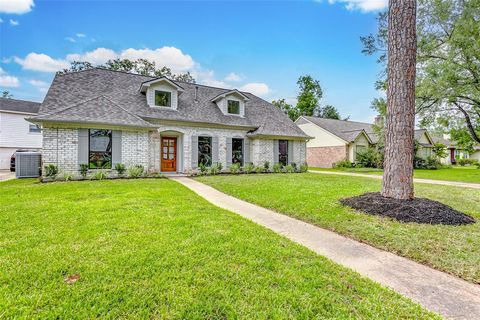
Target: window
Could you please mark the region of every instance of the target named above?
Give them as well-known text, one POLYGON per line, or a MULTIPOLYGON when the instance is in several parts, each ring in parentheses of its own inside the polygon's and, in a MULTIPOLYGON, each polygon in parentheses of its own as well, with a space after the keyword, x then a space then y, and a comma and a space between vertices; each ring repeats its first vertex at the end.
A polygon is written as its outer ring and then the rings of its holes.
POLYGON ((279 140, 279 163, 280 163, 285 166, 288 164, 288 141, 286 140, 279 140))
POLYGON ((112 169, 112 130, 107 130, 89 129, 89 169, 112 169))
POLYGON ((240 102, 238 101, 233 100, 229 100, 227 101, 228 105, 228 113, 231 114, 235 114, 239 115, 240 113, 240 102))
POLYGON ((198 165, 202 164, 207 167, 210 167, 212 164, 212 138, 210 137, 204 137, 200 136, 199 138, 198 136, 198 165))
POLYGON ((29 124, 29 132, 32 133, 40 133, 41 131, 41 129, 39 125, 33 124, 29 124))
POLYGON ((241 165, 243 165, 243 139, 234 139, 236 138, 232 139, 232 164, 238 163, 241 165))
POLYGON ((155 106, 171 107, 171 92, 159 91, 156 90, 155 93, 155 106))

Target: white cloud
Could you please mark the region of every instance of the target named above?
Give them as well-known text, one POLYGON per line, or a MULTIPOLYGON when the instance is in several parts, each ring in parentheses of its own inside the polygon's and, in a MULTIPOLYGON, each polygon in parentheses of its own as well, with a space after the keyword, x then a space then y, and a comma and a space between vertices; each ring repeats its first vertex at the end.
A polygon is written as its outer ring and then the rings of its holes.
POLYGON ((0 13, 15 14, 22 14, 31 11, 34 6, 34 4, 33 0, 0 0, 0 13))
POLYGON ((23 69, 28 70, 38 71, 45 72, 55 72, 65 68, 69 68, 70 64, 68 61, 59 59, 54 59, 49 56, 45 54, 30 53, 23 59, 16 57, 14 57, 15 62, 21 65, 23 69))
POLYGON ((6 73, 0 66, 0 75, 5 74, 6 73))
POLYGON ((18 26, 19 24, 18 20, 16 20, 10 19, 9 21, 10 25, 14 26, 18 26))
POLYGON ((119 55, 112 50, 104 48, 97 48, 95 50, 81 54, 71 54, 67 55, 66 60, 71 61, 87 61, 95 65, 103 64, 111 59, 116 59, 119 55))
POLYGON ((85 38, 86 36, 86 34, 81 33, 77 33, 76 36, 80 38, 85 38))
POLYGON ((47 87, 48 85, 48 83, 44 81, 40 80, 39 80, 32 79, 28 81, 30 84, 36 87, 47 87))
POLYGON ((331 4, 338 3, 344 3, 347 10, 359 10, 363 12, 367 12, 378 11, 385 9, 388 7, 388 0, 329 0, 327 1, 331 4))
POLYGON ((226 81, 233 82, 238 82, 244 79, 244 77, 233 72, 231 72, 226 76, 224 80, 226 81))
POLYGON ((4 21, 1 17, 0 19, 0 23, 3 23, 4 21))
POLYGON ((70 42, 74 43, 77 41, 73 38, 71 37, 67 37, 64 39, 70 42))
POLYGON ((6 75, 0 75, 0 86, 7 87, 11 87, 11 88, 15 87, 19 87, 20 83, 17 77, 6 75))
POLYGON ((267 84, 263 83, 248 83, 246 84, 240 88, 240 90, 252 93, 253 94, 259 96, 264 96, 268 94, 270 90, 267 84))

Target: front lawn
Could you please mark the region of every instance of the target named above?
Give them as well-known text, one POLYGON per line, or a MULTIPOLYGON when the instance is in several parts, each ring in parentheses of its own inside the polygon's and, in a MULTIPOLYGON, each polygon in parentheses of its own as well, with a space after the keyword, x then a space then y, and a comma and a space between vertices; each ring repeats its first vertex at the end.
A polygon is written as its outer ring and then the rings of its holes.
MULTIPOLYGON (((439 180, 463 182, 474 183, 480 183, 480 169, 474 166, 467 166, 463 167, 459 166, 454 166, 450 168, 444 168, 435 170, 431 170, 419 169, 414 170, 414 177, 417 178, 439 180)), ((379 175, 383 174, 383 170, 379 169, 371 168, 334 168, 330 169, 326 168, 313 168, 313 166, 310 170, 328 171, 341 172, 349 172, 367 174, 372 174, 379 175)))
POLYGON ((0 182, 0 318, 84 319, 101 318, 184 319, 347 318, 430 318, 435 317, 407 299, 360 276, 272 232, 234 214, 213 206, 184 187, 171 180, 118 180, 39 184, 31 180, 0 182))
POLYGON ((478 223, 462 226, 426 225, 410 223, 401 223, 395 220, 359 213, 340 204, 339 199, 380 190, 381 181, 373 179, 349 176, 322 175, 313 173, 291 175, 286 174, 266 175, 219 176, 200 177, 199 180, 236 197, 286 214, 331 230, 358 240, 369 243, 379 248, 387 250, 456 275, 472 282, 480 283, 480 190, 465 188, 423 184, 415 184, 417 196, 440 201, 476 218, 478 223))

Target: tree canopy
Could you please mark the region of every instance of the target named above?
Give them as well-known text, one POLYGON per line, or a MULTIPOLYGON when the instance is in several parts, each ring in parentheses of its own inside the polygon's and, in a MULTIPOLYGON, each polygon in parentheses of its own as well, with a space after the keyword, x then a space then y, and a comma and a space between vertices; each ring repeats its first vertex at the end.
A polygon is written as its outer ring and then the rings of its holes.
POLYGON ((299 93, 297 97, 297 104, 294 106, 286 102, 285 99, 274 100, 272 103, 279 108, 286 114, 287 114, 292 121, 294 121, 301 116, 316 116, 324 118, 341 119, 340 114, 334 106, 328 105, 322 108, 320 102, 323 96, 323 91, 321 87, 320 82, 309 75, 303 75, 298 78, 297 83, 299 87, 299 93))
POLYGON ((131 60, 127 59, 115 59, 113 60, 109 60, 103 65, 94 66, 90 62, 84 61, 73 61, 69 69, 65 69, 57 73, 59 74, 63 74, 91 69, 96 67, 105 68, 103 69, 135 73, 147 76, 160 77, 164 76, 174 80, 186 82, 195 83, 195 80, 190 72, 179 74, 174 74, 171 69, 165 66, 161 68, 157 68, 155 62, 144 59, 131 60))
MULTIPOLYGON (((480 0, 418 0, 417 22, 417 43, 416 112, 422 126, 440 128, 445 132, 449 132, 458 143, 466 147, 475 143, 480 143, 480 0)), ((379 27, 377 34, 360 38, 364 45, 364 53, 369 55, 378 54, 378 62, 385 66, 386 59, 387 33, 387 13, 382 13, 378 15, 379 27)), ((385 73, 382 73, 375 87, 386 90, 385 73)))

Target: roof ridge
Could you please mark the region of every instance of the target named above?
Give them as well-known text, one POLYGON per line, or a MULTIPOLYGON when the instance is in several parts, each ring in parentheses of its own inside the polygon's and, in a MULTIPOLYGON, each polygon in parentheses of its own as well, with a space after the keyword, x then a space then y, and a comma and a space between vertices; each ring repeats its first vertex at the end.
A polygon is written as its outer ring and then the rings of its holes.
POLYGON ((104 95, 100 95, 89 99, 87 99, 72 105, 64 108, 60 110, 57 110, 51 113, 47 113, 45 114, 39 115, 39 117, 46 116, 54 115, 60 113, 77 106, 84 103, 97 99, 104 95))
POLYGON ((1 100, 10 101, 15 101, 31 103, 37 104, 41 104, 41 102, 27 100, 21 99, 12 98, 0 97, 1 100))
POLYGON ((331 121, 347 122, 352 123, 356 123, 368 125, 373 125, 373 123, 371 123, 356 121, 347 120, 335 119, 325 118, 313 116, 305 116, 303 117, 318 119, 326 120, 331 121))

